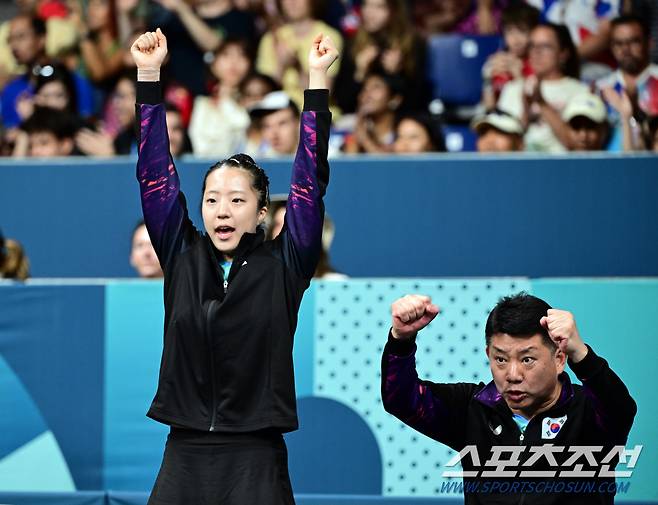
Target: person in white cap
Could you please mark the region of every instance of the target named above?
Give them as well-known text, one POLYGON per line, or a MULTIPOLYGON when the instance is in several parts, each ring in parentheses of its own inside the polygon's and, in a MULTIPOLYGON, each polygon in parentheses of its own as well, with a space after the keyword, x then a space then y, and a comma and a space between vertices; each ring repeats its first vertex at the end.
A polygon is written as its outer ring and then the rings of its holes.
POLYGON ((569 136, 569 143, 568 148, 573 151, 593 151, 605 149, 610 130, 607 118, 607 110, 603 101, 596 95, 589 93, 574 96, 569 102, 563 112, 563 120, 568 124, 569 136))
POLYGON ((294 101, 283 91, 275 91, 268 94, 259 102, 254 105, 250 110, 252 121, 257 120, 260 125, 261 134, 264 145, 260 154, 265 157, 272 157, 292 155, 296 152, 299 139, 299 126, 300 112, 294 101))
POLYGON ((520 121, 516 118, 510 115, 500 111, 492 111, 484 116, 475 119, 472 124, 472 129, 477 133, 478 137, 476 144, 477 152, 502 152, 519 151, 523 150, 523 129, 520 121))

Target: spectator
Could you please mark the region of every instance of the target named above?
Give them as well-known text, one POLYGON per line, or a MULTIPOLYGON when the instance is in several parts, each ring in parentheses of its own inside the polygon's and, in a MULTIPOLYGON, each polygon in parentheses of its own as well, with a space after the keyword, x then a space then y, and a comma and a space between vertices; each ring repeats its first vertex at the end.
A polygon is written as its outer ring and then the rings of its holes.
MULTIPOLYGON (((622 14, 630 14, 646 21, 650 35, 650 39, 654 41, 658 40, 658 3, 653 0, 622 0, 622 14)), ((658 44, 654 43, 650 47, 651 57, 651 61, 658 64, 658 44)))
MULTIPOLYGON (((279 84, 270 77, 256 72, 253 72, 245 78, 241 84, 239 94, 240 98, 239 103, 246 110, 250 110, 268 94, 274 91, 280 90, 279 84)), ((262 142, 260 118, 252 117, 246 132, 246 142, 244 150, 249 153, 255 153, 258 157, 260 153, 259 148, 262 142)))
POLYGON ((652 80, 658 79, 658 65, 651 63, 649 54, 650 44, 647 27, 641 18, 629 15, 620 17, 612 21, 611 34, 611 49, 618 66, 616 70, 606 77, 598 81, 596 85, 612 110, 610 114, 614 129, 611 150, 620 150, 622 143, 625 150, 633 150, 639 148, 643 148, 640 127, 644 113, 649 112, 641 110, 639 97, 640 89, 647 88, 652 80))
POLYGON ((445 151, 445 145, 443 137, 440 131, 440 125, 430 117, 418 114, 416 115, 406 115, 398 120, 396 128, 396 137, 393 146, 394 152, 399 154, 408 153, 417 153, 445 151))
POLYGON ((192 152, 191 142, 184 125, 183 116, 179 109, 172 104, 166 103, 166 116, 167 130, 169 139, 171 155, 177 157, 192 152))
POLYGON ((266 95, 264 99, 251 109, 251 117, 260 122, 261 128, 262 145, 259 149, 261 156, 272 157, 291 155, 295 154, 299 138, 299 128, 300 112, 294 101, 284 91, 276 91, 266 95))
POLYGON ((568 124, 570 140, 569 149, 573 151, 596 151, 604 149, 609 136, 610 129, 608 124, 606 107, 602 100, 596 95, 588 93, 573 97, 563 111, 563 119, 568 124))
POLYGON ((424 42, 416 33, 410 21, 404 0, 364 0, 361 13, 362 22, 354 38, 346 47, 333 91, 333 97, 343 113, 354 113, 357 106, 356 98, 365 76, 371 68, 377 66, 383 68, 387 73, 399 76, 404 82, 405 109, 418 110, 425 108, 429 98, 429 90, 425 72, 426 51, 424 42))
POLYGON ((87 0, 85 13, 82 9, 82 2, 76 1, 68 2, 72 10, 70 18, 75 24, 79 37, 79 49, 81 57, 81 67, 83 74, 96 84, 108 87, 110 80, 118 76, 124 68, 124 62, 126 58, 126 52, 119 37, 119 29, 118 22, 119 16, 116 0, 87 0))
POLYGON ((490 35, 500 33, 500 23, 503 9, 508 4, 507 0, 415 0, 414 5, 414 16, 416 25, 425 36, 440 33, 458 33, 470 35, 490 35))
POLYGON ((0 279, 7 279, 26 280, 29 276, 29 261, 20 243, 11 239, 5 239, 0 229, 0 279))
MULTIPOLYGON (((325 213, 323 224, 322 237, 322 249, 319 261, 313 276, 314 279, 331 280, 343 280, 349 277, 344 274, 340 273, 335 270, 331 264, 329 255, 329 251, 335 235, 335 226, 333 221, 328 214, 325 213)), ((287 195, 276 195, 271 198, 270 206, 268 207, 267 228, 266 240, 272 240, 280 234, 283 228, 286 213, 287 195)))
POLYGON ((136 271, 141 278, 152 279, 164 277, 159 261, 152 245, 151 240, 143 220, 140 220, 133 230, 131 242, 130 264, 136 271))
POLYGON ((247 41, 229 37, 224 40, 216 52, 215 57, 210 66, 211 73, 216 80, 211 96, 199 96, 195 98, 190 126, 190 136, 195 155, 225 157, 244 148, 246 140, 246 133, 250 120, 246 109, 239 104, 239 86, 251 70, 252 60, 247 41))
POLYGON ((489 57, 482 70, 484 86, 483 93, 483 104, 486 110, 494 109, 503 87, 510 81, 529 77, 533 72, 529 62, 528 51, 531 31, 536 27, 540 20, 539 13, 536 9, 525 4, 520 4, 504 9, 502 16, 502 24, 505 49, 497 52, 489 57))
POLYGON ((654 116, 647 121, 648 136, 650 140, 649 147, 652 152, 658 153, 658 116, 654 116))
POLYGON ((561 113, 569 101, 574 96, 588 91, 588 87, 579 81, 579 59, 566 26, 545 23, 539 25, 532 31, 529 50, 530 63, 536 74, 524 80, 519 79, 509 83, 503 88, 497 108, 519 119, 526 130, 524 137, 525 149, 531 151, 554 152, 564 152, 569 142, 568 130, 561 117, 561 113))
POLYGON ((136 93, 134 71, 126 71, 117 82, 113 92, 107 100, 103 122, 94 128, 82 128, 76 136, 76 145, 82 153, 92 156, 107 156, 131 154, 136 152, 136 136, 134 128, 136 93))
MULTIPOLYGON (((308 49, 317 33, 323 33, 331 38, 339 52, 342 52, 342 37, 340 33, 319 19, 320 15, 318 8, 321 3, 311 0, 278 0, 278 5, 285 21, 284 25, 267 32, 263 37, 259 46, 256 65, 258 71, 271 77, 281 83, 283 90, 294 100, 298 107, 301 106, 308 72, 308 66, 307 57, 308 49)), ((329 71, 329 76, 334 79, 339 69, 338 60, 329 71)))
MULTIPOLYGON (((11 20, 8 41, 16 61, 27 69, 24 74, 9 82, 2 91, 0 98, 0 103, 4 127, 11 128, 18 126, 21 120, 17 110, 19 100, 33 95, 35 82, 39 75, 47 75, 51 70, 53 63, 47 56, 45 50, 45 42, 46 28, 44 23, 41 19, 20 14, 11 20)), ((89 116, 93 110, 93 93, 90 83, 75 73, 74 76, 78 104, 78 110, 83 117, 89 116)))
MULTIPOLYGON (((557 24, 563 24, 567 26, 576 47, 579 57, 583 60, 600 62, 609 66, 612 62, 609 58, 607 52, 609 47, 611 20, 620 14, 619 0, 594 0, 585 2, 566 0, 526 0, 527 3, 539 9, 544 20, 557 24)), ((595 76, 606 69, 606 66, 597 68, 590 66, 591 70, 586 71, 585 80, 592 81, 591 76, 595 76)))
POLYGON ((476 145, 478 152, 506 152, 519 151, 523 150, 523 129, 521 123, 514 117, 499 111, 493 111, 480 118, 476 118, 473 122, 472 127, 478 136, 476 145))
POLYGON ((69 114, 54 109, 37 107, 27 120, 22 123, 20 128, 24 133, 17 139, 13 156, 18 157, 60 157, 74 155, 75 147, 74 138, 77 127, 77 120, 69 114))
POLYGON ((256 35, 253 16, 249 13, 233 8, 231 0, 195 0, 191 3, 184 0, 155 0, 162 8, 154 9, 149 21, 150 30, 155 31, 155 27, 160 27, 169 40, 170 54, 166 70, 168 78, 182 84, 195 96, 207 93, 206 83, 204 79, 204 73, 200 71, 204 65, 204 53, 214 52, 226 36, 241 37, 249 41, 255 40, 256 35))
POLYGON ((78 117, 75 83, 73 76, 64 65, 57 64, 46 66, 36 79, 36 83, 34 89, 34 96, 25 95, 20 98, 17 105, 17 111, 22 120, 26 119, 32 114, 35 105, 42 107, 48 107, 52 109, 63 111, 72 116, 78 117))
POLYGON ((366 76, 363 87, 358 97, 357 119, 353 134, 346 136, 343 150, 347 153, 381 153, 392 152, 395 138, 395 121, 396 113, 402 101, 400 80, 387 74, 380 69, 375 69, 366 76))

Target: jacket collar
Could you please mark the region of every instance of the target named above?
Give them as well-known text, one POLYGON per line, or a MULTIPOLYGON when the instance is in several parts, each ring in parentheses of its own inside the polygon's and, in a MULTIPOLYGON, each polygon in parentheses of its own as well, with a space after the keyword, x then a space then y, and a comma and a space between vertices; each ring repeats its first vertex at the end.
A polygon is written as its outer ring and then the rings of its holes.
MULTIPOLYGON (((497 389, 494 382, 492 381, 481 390, 474 396, 475 399, 492 408, 501 403, 506 403, 505 402, 501 394, 497 389)), ((572 399, 574 395, 574 389, 567 372, 562 372, 558 377, 558 379, 562 385, 560 396, 557 403, 552 408, 560 407, 572 399)))

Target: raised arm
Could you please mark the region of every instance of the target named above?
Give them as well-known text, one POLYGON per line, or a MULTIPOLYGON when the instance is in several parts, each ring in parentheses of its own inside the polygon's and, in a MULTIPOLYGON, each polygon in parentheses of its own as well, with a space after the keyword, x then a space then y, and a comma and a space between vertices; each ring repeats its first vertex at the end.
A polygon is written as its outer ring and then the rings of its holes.
POLYGON ((185 242, 193 240, 196 232, 188 217, 184 196, 180 191, 180 182, 169 148, 165 108, 161 100, 160 68, 167 53, 167 42, 163 33, 158 28, 156 32, 148 32, 140 36, 131 47, 131 53, 138 69, 136 116, 139 132, 138 147, 137 178, 139 182, 144 220, 155 250, 165 273, 168 271, 176 251, 180 251, 185 242))
POLYGON ((327 157, 328 144, 331 115, 328 108, 328 69, 338 56, 338 52, 330 38, 320 34, 315 39, 309 54, 309 89, 305 90, 304 105, 300 125, 300 140, 294 162, 290 191, 287 203, 284 231, 281 235, 285 261, 302 276, 309 279, 313 276, 320 255, 324 209, 323 199, 329 179, 329 167, 327 157))
POLYGON ((549 335, 568 357, 569 366, 581 381, 594 410, 596 423, 607 435, 611 443, 624 444, 630 431, 638 407, 623 382, 610 368, 606 361, 594 353, 592 349, 582 341, 573 314, 564 310, 550 309, 545 317, 541 318, 541 323, 548 331, 549 335))
POLYGON ((392 325, 382 359, 382 376, 381 389, 382 399, 385 410, 416 430, 459 451, 465 442, 465 427, 463 421, 468 404, 476 391, 477 384, 438 384, 418 379, 415 363, 416 334, 435 318, 439 311, 438 307, 432 303, 430 297, 418 295, 408 295, 392 303, 392 325))

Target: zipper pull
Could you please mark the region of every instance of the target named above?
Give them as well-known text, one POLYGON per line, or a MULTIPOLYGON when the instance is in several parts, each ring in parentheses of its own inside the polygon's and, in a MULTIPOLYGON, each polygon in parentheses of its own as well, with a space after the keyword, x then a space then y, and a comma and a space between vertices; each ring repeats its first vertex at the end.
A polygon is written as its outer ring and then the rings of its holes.
POLYGON ((224 293, 226 294, 227 292, 228 284, 228 280, 226 279, 224 279, 223 284, 224 293))
POLYGON ((521 443, 524 439, 524 435, 525 434, 521 433, 519 439, 521 443))

